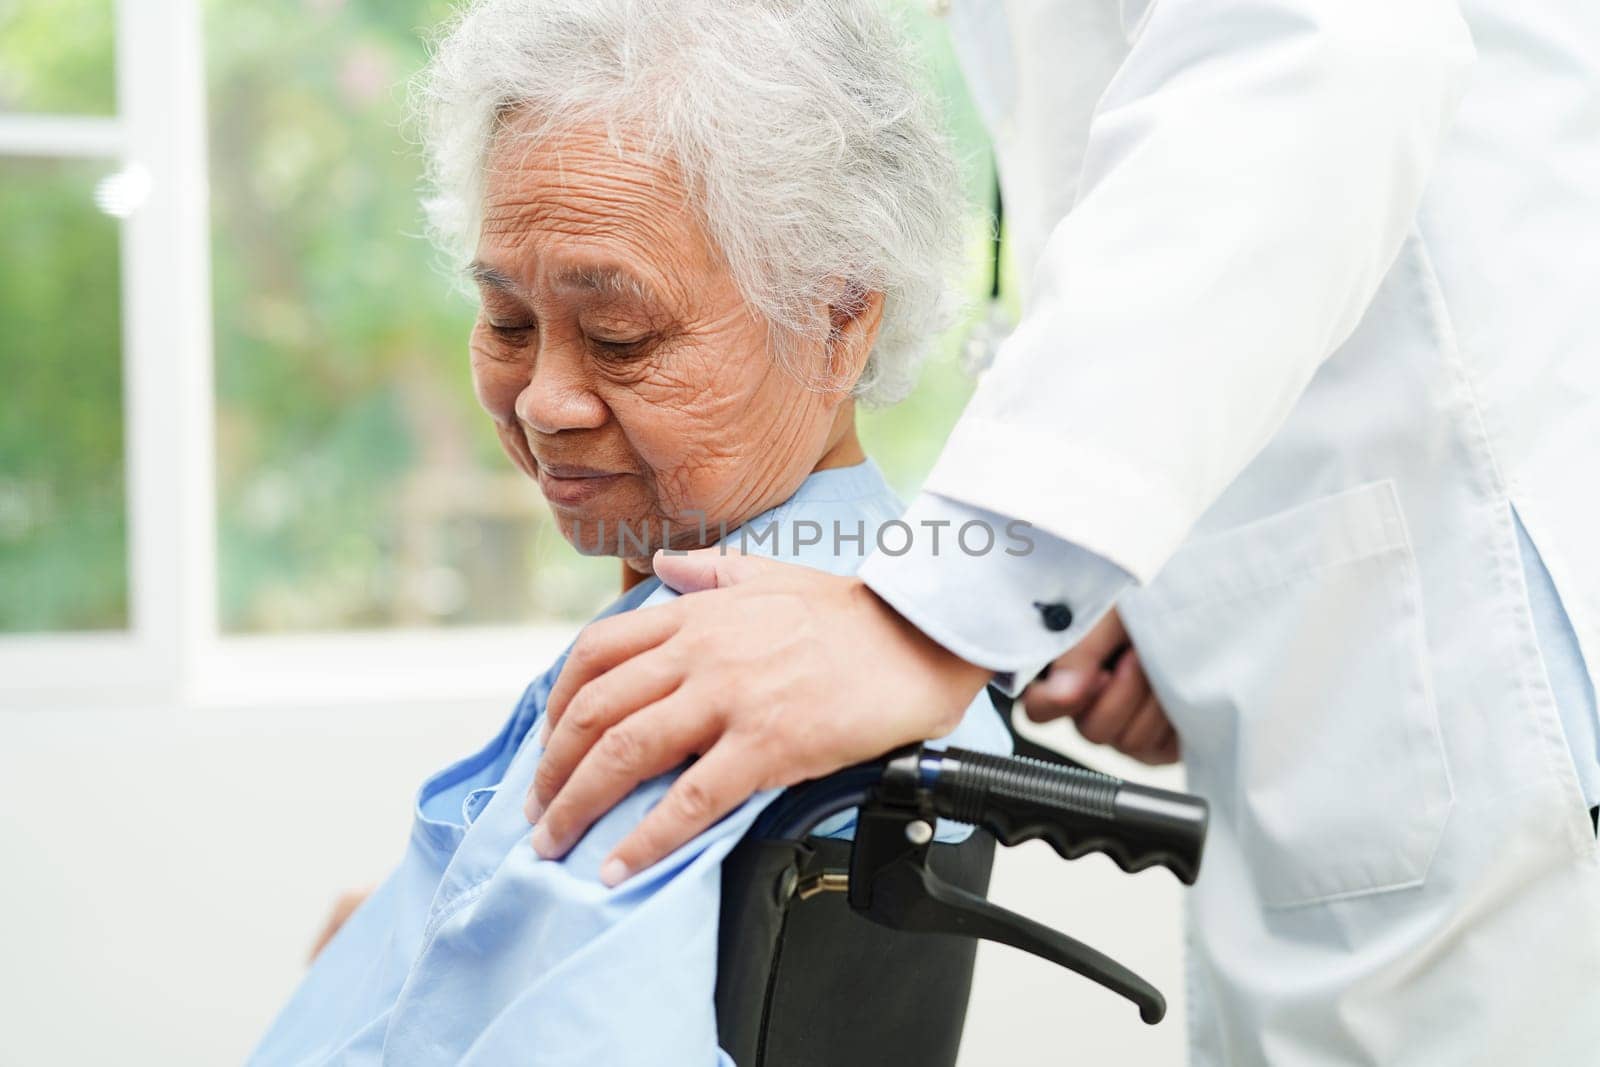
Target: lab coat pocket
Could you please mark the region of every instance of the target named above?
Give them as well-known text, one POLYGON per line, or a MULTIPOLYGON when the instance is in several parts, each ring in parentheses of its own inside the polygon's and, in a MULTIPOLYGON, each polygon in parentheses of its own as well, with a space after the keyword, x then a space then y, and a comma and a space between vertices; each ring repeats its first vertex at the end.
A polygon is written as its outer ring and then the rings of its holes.
POLYGON ((1285 908, 1415 886, 1425 877, 1454 799, 1431 686, 1417 568, 1394 484, 1384 480, 1325 497, 1211 537, 1201 537, 1182 549, 1149 587, 1130 599, 1123 612, 1157 691, 1179 728, 1194 788, 1213 796, 1233 832, 1263 906, 1285 908))

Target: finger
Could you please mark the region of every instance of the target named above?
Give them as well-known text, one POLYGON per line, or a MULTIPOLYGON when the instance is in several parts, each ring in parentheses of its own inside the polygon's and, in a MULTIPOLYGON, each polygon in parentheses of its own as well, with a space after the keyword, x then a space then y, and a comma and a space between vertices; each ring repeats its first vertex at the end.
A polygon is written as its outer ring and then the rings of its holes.
MULTIPOLYGON (((1118 613, 1113 608, 1075 645, 1053 661, 1042 681, 1053 681, 1065 690, 1081 692, 1093 688, 1102 670, 1111 665, 1118 653, 1129 646, 1129 640, 1118 613)), ((1081 700, 1082 696, 1067 699, 1081 700)))
POLYGON ((632 875, 656 863, 692 839, 758 791, 760 783, 751 775, 752 759, 727 742, 712 747, 708 753, 687 768, 633 831, 614 849, 601 868, 601 881, 613 887, 632 875))
POLYGON ((1141 704, 1126 726, 1113 743, 1116 749, 1138 759, 1153 754, 1169 728, 1164 712, 1157 698, 1152 692, 1141 704))
POLYGON ((657 550, 652 561, 656 575, 668 586, 681 594, 725 587, 747 581, 780 565, 771 560, 725 549, 719 546, 682 553, 657 550))
POLYGON ((546 731, 545 746, 527 796, 526 814, 530 823, 536 822, 545 807, 566 782, 573 770, 606 731, 636 712, 670 695, 682 681, 685 669, 680 657, 674 654, 671 641, 649 649, 589 681, 571 698, 559 723, 546 731))
POLYGON ((548 860, 564 855, 596 821, 643 782, 683 763, 688 757, 709 748, 722 729, 721 718, 708 716, 699 701, 691 701, 678 692, 611 727, 585 756, 539 818, 532 840, 535 851, 548 860))
POLYGON ((324 926, 318 935, 309 954, 307 962, 314 962, 341 927, 345 918, 337 909, 329 917, 324 926))
POLYGON ((1052 670, 1048 675, 1029 685, 1022 695, 1025 710, 1031 720, 1037 722, 1046 722, 1065 716, 1076 716, 1087 710, 1111 677, 1110 672, 1097 669, 1092 672, 1086 671, 1052 670))
POLYGON ((351 916, 365 901, 373 891, 369 888, 346 891, 338 898, 325 925, 319 934, 311 950, 308 961, 314 961, 351 916))
POLYGON ((676 600, 668 603, 626 612, 592 623, 585 627, 574 643, 546 702, 545 722, 541 737, 547 744, 572 698, 588 683, 620 663, 664 642, 678 631, 683 616, 676 600))
POLYGON ((1143 761, 1149 764, 1156 765, 1175 763, 1181 758, 1181 740, 1175 730, 1169 725, 1163 739, 1156 747, 1152 755, 1143 761))
POLYGON ((1112 658, 1116 652, 1130 643, 1118 612, 1113 608, 1105 613, 1072 649, 1068 650, 1062 658, 1101 664, 1112 658))
POLYGON ((1075 720, 1078 730, 1086 739, 1098 744, 1111 744, 1122 731, 1150 691, 1136 652, 1130 648, 1120 659, 1109 682, 1092 707, 1075 720))

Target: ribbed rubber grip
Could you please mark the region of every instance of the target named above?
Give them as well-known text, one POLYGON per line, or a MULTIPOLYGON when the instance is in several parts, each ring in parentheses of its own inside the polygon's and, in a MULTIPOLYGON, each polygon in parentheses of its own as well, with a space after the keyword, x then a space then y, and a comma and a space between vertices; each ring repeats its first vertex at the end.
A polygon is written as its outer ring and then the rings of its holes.
POLYGON ((1005 757, 953 748, 944 751, 932 792, 935 810, 943 817, 984 827, 1006 846, 1037 838, 1049 842, 1063 858, 1074 859, 1095 851, 1104 852, 1125 871, 1134 872, 1158 865, 1168 868, 1185 884, 1192 884, 1198 875, 1208 820, 1208 805, 1199 797, 1125 782, 1112 776, 1023 757, 1005 757))

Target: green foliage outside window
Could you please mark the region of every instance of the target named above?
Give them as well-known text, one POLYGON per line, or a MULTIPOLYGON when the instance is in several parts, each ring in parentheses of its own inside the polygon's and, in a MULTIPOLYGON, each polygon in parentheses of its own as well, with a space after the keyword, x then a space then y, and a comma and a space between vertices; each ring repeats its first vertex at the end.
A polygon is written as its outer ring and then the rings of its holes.
POLYGON ((123 481, 118 232, 116 221, 96 210, 92 196, 97 181, 112 167, 102 163, 0 159, 0 238, 4 267, 0 271, 0 547, 0 632, 121 628, 127 623, 126 531, 123 481))
MULTIPOLYGON (((128 624, 127 530, 124 491, 119 238, 117 222, 96 208, 93 195, 100 180, 117 168, 110 162, 0 157, 0 633, 120 629, 128 624)), ((109 115, 115 111, 114 27, 111 0, 0 0, 0 113, 109 115)))

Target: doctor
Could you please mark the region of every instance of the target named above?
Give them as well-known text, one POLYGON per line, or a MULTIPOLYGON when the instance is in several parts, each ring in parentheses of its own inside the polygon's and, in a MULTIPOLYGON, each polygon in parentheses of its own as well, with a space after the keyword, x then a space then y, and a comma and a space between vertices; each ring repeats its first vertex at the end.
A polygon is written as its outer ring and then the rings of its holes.
POLYGON ((827 772, 899 741, 940 735, 995 675, 1015 690, 1085 636, 1116 601, 1150 684, 1177 729, 1193 788, 1214 803, 1206 871, 1188 901, 1195 1064, 1577 1064, 1600 1058, 1600 860, 1589 809, 1600 801, 1593 680, 1600 657, 1600 92, 1600 4, 1554 0, 1085 0, 1079 3, 958 3, 950 24, 996 145, 1028 305, 905 519, 917 531, 1024 519, 1034 527, 1032 553, 969 555, 924 536, 845 579, 716 553, 657 558, 669 584, 706 593, 590 626, 555 689, 549 711, 574 756, 542 767, 531 800, 547 822, 581 829, 638 780, 702 754, 615 857, 631 872, 652 862, 758 790, 827 772), (669 706, 650 702, 666 685, 698 698, 669 706))

